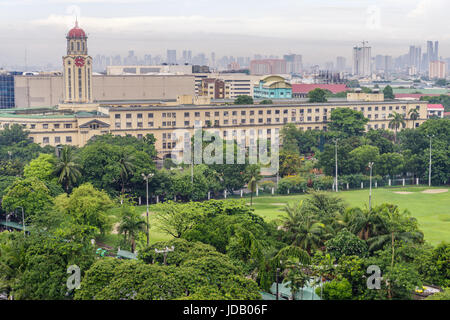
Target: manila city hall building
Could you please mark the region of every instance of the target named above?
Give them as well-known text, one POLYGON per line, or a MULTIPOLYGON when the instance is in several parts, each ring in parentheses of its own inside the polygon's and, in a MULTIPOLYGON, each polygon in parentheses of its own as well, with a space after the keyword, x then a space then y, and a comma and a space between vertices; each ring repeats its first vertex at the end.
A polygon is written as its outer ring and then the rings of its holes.
MULTIPOLYGON (((417 127, 427 119, 427 102, 417 101, 384 100, 383 94, 373 94, 353 93, 348 95, 347 101, 331 102, 326 103, 278 102, 276 104, 232 105, 220 101, 216 102, 189 95, 181 95, 175 100, 158 101, 152 100, 133 101, 121 100, 103 102, 93 101, 92 59, 88 54, 87 35, 77 24, 67 34, 67 53, 63 58, 63 83, 64 99, 58 105, 27 108, 0 109, 0 129, 7 125, 18 124, 28 131, 30 139, 43 146, 71 145, 80 147, 86 144, 92 137, 105 134, 122 135, 130 135, 140 138, 152 133, 156 139, 156 149, 161 159, 173 152, 181 154, 184 143, 194 132, 194 127, 201 125, 207 130, 211 130, 226 140, 242 137, 248 142, 258 137, 277 133, 286 123, 293 123, 303 130, 327 130, 331 112, 336 108, 350 108, 363 112, 364 116, 369 119, 365 129, 388 129, 389 115, 395 111, 406 116, 409 110, 415 108, 419 110, 420 118, 414 122, 417 127), (184 130, 185 134, 173 134, 177 131, 184 130)), ((412 126, 412 122, 408 120, 407 127, 412 126)))

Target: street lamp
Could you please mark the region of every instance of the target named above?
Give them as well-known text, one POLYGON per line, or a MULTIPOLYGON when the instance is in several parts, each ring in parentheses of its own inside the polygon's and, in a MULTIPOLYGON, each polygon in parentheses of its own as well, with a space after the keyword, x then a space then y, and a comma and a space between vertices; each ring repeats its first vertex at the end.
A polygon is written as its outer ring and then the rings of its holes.
POLYGON ((148 183, 149 179, 151 179, 154 175, 154 173, 150 173, 147 175, 146 176, 143 172, 141 175, 146 182, 146 216, 147 230, 146 234, 147 238, 147 246, 149 246, 149 200, 148 183))
POLYGON ((280 268, 276 268, 276 300, 279 300, 279 286, 278 281, 280 280, 278 280, 280 268))
POLYGON ((338 191, 338 168, 337 151, 337 143, 339 139, 335 139, 333 140, 335 143, 335 189, 337 193, 338 191))
POLYGON ((372 189, 372 171, 374 163, 375 162, 369 162, 368 167, 369 165, 370 171, 370 183, 369 200, 369 209, 371 212, 371 205, 372 189))
POLYGON ((429 178, 428 183, 430 187, 431 185, 431 174, 432 158, 432 137, 434 137, 434 135, 427 135, 427 138, 428 136, 430 140, 430 144, 429 161, 429 178))

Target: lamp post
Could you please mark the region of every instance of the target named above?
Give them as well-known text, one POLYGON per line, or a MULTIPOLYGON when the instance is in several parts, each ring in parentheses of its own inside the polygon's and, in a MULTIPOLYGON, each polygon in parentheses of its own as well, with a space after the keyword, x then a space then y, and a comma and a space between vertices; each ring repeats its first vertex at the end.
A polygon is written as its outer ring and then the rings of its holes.
POLYGON ((337 143, 339 139, 335 139, 333 140, 335 143, 335 189, 337 193, 338 191, 338 168, 337 151, 337 143))
POLYGON ((427 138, 428 136, 430 140, 430 144, 429 161, 429 176, 428 183, 430 187, 431 185, 431 174, 432 158, 432 137, 434 137, 434 135, 427 135, 427 138))
POLYGON ((276 268, 276 300, 279 300, 279 287, 278 280, 280 268, 276 268))
POLYGON ((370 171, 370 180, 369 197, 369 209, 371 212, 371 205, 372 189, 372 171, 374 163, 375 162, 369 162, 368 167, 369 165, 370 171))
POLYGON ((149 199, 148 184, 148 180, 154 176, 154 174, 152 173, 148 173, 150 174, 146 175, 143 173, 142 172, 142 176, 146 182, 146 218, 147 230, 146 234, 147 238, 147 246, 149 246, 149 199))

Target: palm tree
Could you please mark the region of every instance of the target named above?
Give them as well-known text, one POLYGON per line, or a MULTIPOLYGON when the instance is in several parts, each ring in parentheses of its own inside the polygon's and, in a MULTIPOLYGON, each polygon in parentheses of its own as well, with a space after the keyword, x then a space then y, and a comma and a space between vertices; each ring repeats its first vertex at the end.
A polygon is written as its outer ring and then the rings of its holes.
POLYGON ((419 119, 420 115, 417 109, 415 107, 414 109, 410 109, 408 113, 408 114, 410 117, 410 118, 413 122, 413 128, 415 128, 415 121, 419 119))
POLYGON ((62 184, 68 194, 69 191, 76 183, 81 176, 79 163, 77 163, 78 159, 74 153, 74 150, 68 146, 64 146, 62 150, 59 158, 54 172, 58 177, 58 182, 62 184))
POLYGON ((125 190, 125 185, 128 181, 129 177, 133 172, 134 167, 133 161, 135 160, 134 156, 127 153, 123 150, 122 150, 119 156, 118 165, 119 163, 120 171, 121 189, 121 193, 122 197, 123 197, 125 190))
POLYGON ((306 208, 302 202, 292 207, 288 205, 283 209, 289 214, 283 218, 283 227, 289 234, 293 245, 301 248, 305 250, 310 254, 312 249, 316 249, 320 248, 323 242, 323 238, 322 235, 325 229, 325 225, 319 221, 315 215, 311 212, 306 210, 306 208))
POLYGON ((363 240, 368 240, 368 239, 377 235, 383 231, 384 226, 383 222, 381 218, 377 213, 372 210, 363 209, 357 208, 353 208, 348 211, 349 220, 348 222, 349 230, 363 240))
POLYGON ((131 245, 131 250, 134 254, 135 248, 135 240, 140 231, 145 232, 146 230, 146 223, 143 217, 140 216, 135 210, 135 208, 126 204, 122 204, 121 212, 122 218, 118 229, 119 233, 124 235, 125 241, 130 241, 131 245))
POLYGON ((303 300, 303 289, 309 278, 309 276, 303 272, 300 266, 295 263, 291 261, 287 261, 287 266, 289 270, 284 280, 283 279, 283 283, 286 283, 286 286, 290 288, 291 292, 292 300, 295 300, 295 296, 298 291, 300 290, 301 292, 301 296, 300 300, 303 300))
POLYGON ((394 129, 395 131, 395 142, 397 142, 397 132, 400 127, 404 128, 406 125, 405 119, 404 115, 398 113, 394 111, 394 113, 389 115, 389 118, 392 118, 389 123, 389 128, 394 129))
POLYGON ((248 184, 248 188, 251 192, 251 207, 252 205, 253 193, 255 192, 257 187, 257 183, 261 180, 260 170, 260 166, 258 165, 250 165, 247 169, 246 175, 247 177, 248 184))

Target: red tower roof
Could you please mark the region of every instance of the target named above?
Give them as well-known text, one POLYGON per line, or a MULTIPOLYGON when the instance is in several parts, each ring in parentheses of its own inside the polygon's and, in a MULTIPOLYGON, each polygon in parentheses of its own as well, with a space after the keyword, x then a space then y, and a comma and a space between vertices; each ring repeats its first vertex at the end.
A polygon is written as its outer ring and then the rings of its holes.
POLYGON ((75 27, 70 30, 67 36, 69 38, 86 38, 86 35, 83 29, 79 28, 78 24, 78 20, 77 22, 76 20, 75 27))

